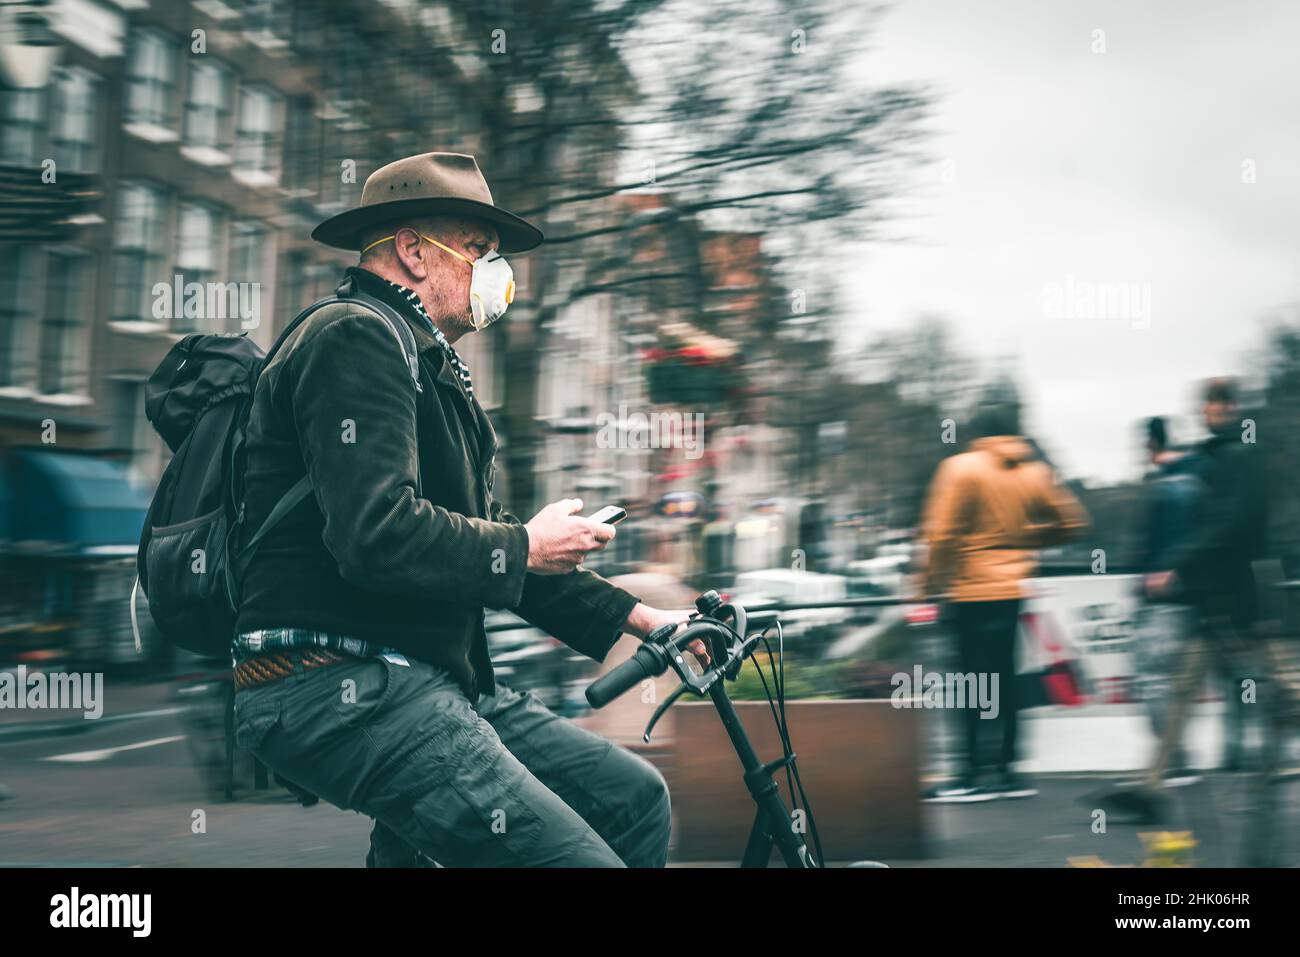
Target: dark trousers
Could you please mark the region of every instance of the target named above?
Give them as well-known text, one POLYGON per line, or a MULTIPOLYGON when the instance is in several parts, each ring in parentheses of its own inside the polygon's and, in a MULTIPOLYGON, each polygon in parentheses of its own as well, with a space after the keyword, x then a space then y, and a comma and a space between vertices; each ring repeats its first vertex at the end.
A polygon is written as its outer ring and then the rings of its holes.
POLYGON ((549 711, 535 694, 516 692, 499 684, 494 695, 469 700, 446 671, 420 662, 401 665, 379 658, 366 658, 309 670, 236 694, 237 741, 282 778, 341 808, 353 809, 374 819, 371 862, 413 861, 413 850, 447 866, 664 866, 671 824, 665 780, 649 762, 549 711))
POLYGON ((1156 754, 1144 783, 1151 789, 1158 789, 1183 736, 1193 706, 1206 677, 1215 669, 1226 680, 1225 759, 1241 761, 1243 725, 1250 707, 1243 700, 1243 681, 1249 679, 1256 683, 1256 701, 1266 705, 1257 714, 1264 730, 1266 748, 1281 734, 1296 701, 1294 689, 1294 656, 1286 655, 1289 642, 1260 638, 1225 617, 1203 617, 1199 625, 1199 632, 1184 643, 1180 660, 1176 665, 1169 717, 1159 738, 1156 754))
POLYGON ((1008 772, 1016 758, 1017 723, 1016 638, 1021 601, 1017 600, 962 602, 953 604, 959 663, 962 672, 989 676, 990 688, 993 674, 998 676, 997 718, 982 717, 980 709, 969 705, 962 711, 965 749, 964 772, 973 777, 988 771, 1008 772))

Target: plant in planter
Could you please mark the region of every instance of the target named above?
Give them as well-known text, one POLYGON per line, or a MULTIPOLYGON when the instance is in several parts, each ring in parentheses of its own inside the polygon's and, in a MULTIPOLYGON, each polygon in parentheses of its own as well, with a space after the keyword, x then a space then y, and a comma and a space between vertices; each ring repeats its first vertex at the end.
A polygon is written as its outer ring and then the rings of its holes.
MULTIPOLYGON (((895 708, 890 699, 892 682, 909 636, 890 628, 872 643, 870 655, 832 660, 819 659, 785 644, 785 710, 800 769, 829 859, 916 857, 924 853, 918 784, 921 750, 918 712, 895 708)), ((683 859, 714 859, 743 839, 750 820, 735 810, 747 807, 748 799, 735 777, 735 759, 717 728, 710 704, 683 704, 675 709, 674 812, 678 822, 677 855, 683 859)), ((773 654, 758 649, 727 690, 760 755, 769 760, 780 753, 759 666, 771 692, 781 662, 773 639, 773 654)), ((784 793, 788 784, 778 775, 778 785, 784 793)))

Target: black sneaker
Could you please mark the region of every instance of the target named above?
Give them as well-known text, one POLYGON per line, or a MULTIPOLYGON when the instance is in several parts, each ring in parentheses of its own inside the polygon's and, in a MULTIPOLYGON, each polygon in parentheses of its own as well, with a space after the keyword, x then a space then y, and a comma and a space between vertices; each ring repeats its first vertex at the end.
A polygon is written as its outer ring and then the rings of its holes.
POLYGON ((994 800, 996 795, 987 788, 980 786, 975 782, 965 778, 932 787, 923 794, 923 801, 930 803, 971 803, 994 800))
POLYGON ((999 776, 988 790, 992 792, 995 797, 1005 799, 1016 799, 1036 796, 1040 792, 1027 779, 1013 773, 1007 773, 999 776))

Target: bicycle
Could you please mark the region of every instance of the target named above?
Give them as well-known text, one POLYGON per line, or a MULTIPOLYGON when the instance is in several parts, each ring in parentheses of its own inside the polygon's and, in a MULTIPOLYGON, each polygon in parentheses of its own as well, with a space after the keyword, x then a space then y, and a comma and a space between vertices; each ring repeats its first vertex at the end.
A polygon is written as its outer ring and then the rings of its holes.
POLYGON ((649 678, 657 677, 671 667, 682 683, 654 712, 642 736, 647 743, 658 720, 686 692, 711 699, 744 769, 744 781, 756 805, 756 813, 740 867, 767 867, 774 846, 789 867, 820 868, 823 854, 812 811, 799 776, 785 718, 784 649, 779 618, 754 635, 748 635, 748 615, 741 605, 724 601, 716 591, 707 591, 696 599, 696 611, 684 628, 677 624, 665 625, 649 635, 633 656, 588 686, 585 698, 597 710, 649 678), (726 690, 726 682, 736 680, 746 659, 751 657, 760 644, 765 646, 774 684, 770 690, 759 661, 754 659, 782 742, 783 756, 766 763, 757 755, 726 690), (815 852, 810 850, 782 796, 773 775, 785 768, 788 790, 802 805, 815 852), (686 647, 701 638, 709 652, 709 666, 698 673, 688 664, 686 647), (780 664, 775 666, 767 635, 776 627, 780 664))

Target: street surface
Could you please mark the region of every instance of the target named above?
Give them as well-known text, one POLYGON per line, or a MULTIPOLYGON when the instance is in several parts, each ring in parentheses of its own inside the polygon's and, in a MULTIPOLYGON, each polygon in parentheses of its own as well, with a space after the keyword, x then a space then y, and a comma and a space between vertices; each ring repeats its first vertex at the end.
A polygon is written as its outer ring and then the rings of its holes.
MULTIPOLYGON (((243 783, 233 804, 207 793, 192 761, 187 732, 170 684, 110 684, 106 686, 105 717, 91 722, 64 712, 6 712, 0 725, 0 779, 16 796, 0 803, 0 866, 362 866, 368 845, 369 820, 323 804, 303 809, 281 789, 253 791, 247 765, 241 765, 243 783), (206 814, 206 833, 191 832, 196 809, 206 814)), ((893 866, 1068 866, 1072 859, 1131 865, 1146 859, 1142 834, 1155 830, 1110 822, 1104 834, 1094 833, 1088 795, 1141 765, 1151 741, 1140 711, 1112 708, 1103 712, 1029 711, 1024 718, 1025 769, 1034 774, 1042 793, 1035 798, 968 805, 925 806, 928 854, 924 859, 886 861, 893 866)), ((1198 783, 1168 790, 1177 810, 1169 830, 1190 830, 1196 843, 1188 859, 1199 865, 1233 865, 1240 860, 1240 832, 1247 815, 1250 774, 1209 774, 1198 783)), ((1299 781, 1281 786, 1285 813, 1278 837, 1285 864, 1300 864, 1299 781)), ((1191 752, 1198 763, 1214 761, 1218 745, 1217 705, 1206 704, 1192 725, 1191 752)))

